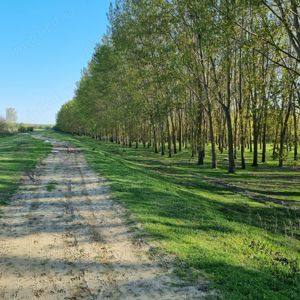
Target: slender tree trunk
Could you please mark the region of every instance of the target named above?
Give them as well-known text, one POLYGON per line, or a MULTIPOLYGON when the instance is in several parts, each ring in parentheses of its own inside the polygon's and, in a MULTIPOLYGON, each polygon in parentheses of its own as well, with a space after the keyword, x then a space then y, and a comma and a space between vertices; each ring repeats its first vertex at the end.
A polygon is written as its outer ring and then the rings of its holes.
POLYGON ((198 160, 197 164, 199 165, 203 165, 204 163, 204 149, 203 130, 203 108, 201 103, 200 106, 198 114, 198 120, 197 139, 197 144, 198 156, 198 160))
POLYGON ((165 144, 164 129, 164 125, 162 121, 161 123, 161 155, 164 155, 165 153, 165 144))
MULTIPOLYGON (((256 123, 253 127, 253 161, 252 166, 257 167, 258 165, 258 134, 259 134, 258 130, 258 126, 256 123)), ((255 122, 257 122, 257 120, 252 121, 255 122)))
POLYGON ((238 147, 237 138, 237 133, 238 129, 237 131, 238 125, 238 110, 237 107, 234 115, 234 157, 236 160, 237 156, 237 145, 238 147))
POLYGON ((185 124, 185 128, 184 143, 184 148, 187 149, 188 147, 188 124, 185 124))
POLYGON ((253 117, 252 119, 253 125, 252 123, 253 129, 253 159, 252 166, 257 167, 258 165, 258 152, 259 132, 259 123, 258 110, 257 105, 258 107, 257 100, 257 95, 256 86, 254 86, 254 95, 252 101, 252 113, 253 117))
POLYGON ((294 104, 293 114, 294 136, 294 160, 297 161, 298 159, 298 121, 296 113, 296 108, 294 104))
POLYGON ((282 124, 280 135, 279 146, 279 162, 278 166, 281 167, 283 166, 284 156, 284 143, 287 129, 288 121, 290 114, 291 106, 291 102, 290 104, 289 102, 287 111, 285 117, 285 118, 282 124))
POLYGON ((158 148, 157 139, 157 135, 155 126, 153 123, 153 137, 154 151, 156 153, 158 153, 158 148))
POLYGON ((263 124, 262 137, 262 163, 266 162, 266 140, 267 124, 267 112, 266 110, 268 109, 265 109, 263 124))
POLYGON ((212 116, 212 109, 211 104, 209 101, 208 107, 208 111, 209 127, 211 147, 212 155, 212 167, 213 169, 217 168, 217 163, 216 150, 215 141, 214 130, 212 116))
POLYGON ((234 143, 233 136, 232 123, 231 116, 229 108, 228 108, 226 109, 225 110, 226 119, 227 123, 228 139, 228 172, 231 173, 235 173, 235 168, 234 149, 234 143))
POLYGON ((245 157, 245 138, 244 127, 244 123, 242 119, 240 122, 241 138, 241 168, 244 169, 246 168, 245 157))
POLYGON ((243 102, 243 98, 242 83, 243 85, 242 78, 242 49, 240 49, 239 52, 239 83, 238 81, 239 87, 238 91, 239 93, 238 106, 240 122, 240 144, 241 150, 240 148, 241 154, 241 168, 244 169, 246 168, 245 159, 245 140, 244 121, 244 117, 243 102))
POLYGON ((253 152, 252 143, 252 137, 251 122, 249 118, 249 145, 248 149, 249 147, 249 152, 252 153, 253 152))
POLYGON ((230 83, 231 77, 230 66, 229 61, 230 63, 230 58, 229 58, 227 70, 227 106, 223 107, 225 111, 226 120, 227 124, 228 140, 228 172, 231 173, 235 173, 235 168, 234 149, 234 141, 231 116, 230 110, 231 94, 231 81, 230 83))
POLYGON ((182 113, 181 108, 178 113, 178 120, 179 124, 178 125, 179 129, 178 136, 179 149, 178 149, 180 153, 182 150, 182 113))
POLYGON ((173 113, 171 113, 170 120, 171 120, 172 130, 172 136, 173 150, 174 154, 177 154, 177 144, 176 146, 177 141, 176 132, 176 128, 175 123, 173 119, 173 113))
POLYGON ((172 156, 172 146, 171 139, 170 124, 170 120, 169 122, 170 117, 168 115, 167 118, 167 134, 168 150, 168 157, 171 158, 172 156))

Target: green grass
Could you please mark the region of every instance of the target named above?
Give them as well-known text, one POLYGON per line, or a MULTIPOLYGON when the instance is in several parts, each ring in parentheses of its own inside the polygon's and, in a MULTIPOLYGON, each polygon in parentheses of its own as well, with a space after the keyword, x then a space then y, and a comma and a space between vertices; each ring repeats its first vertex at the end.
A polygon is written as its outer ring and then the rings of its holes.
MULTIPOLYGON (((131 149, 110 143, 96 142, 90 138, 51 133, 52 137, 63 139, 81 147, 85 153, 88 161, 100 175, 110 180, 113 196, 127 208, 135 222, 143 224, 144 229, 138 232, 143 237, 157 245, 159 252, 175 254, 179 261, 178 274, 190 280, 195 280, 204 276, 211 282, 209 287, 219 290, 222 299, 231 300, 255 299, 284 300, 299 299, 300 291, 300 275, 299 270, 300 254, 300 216, 299 212, 300 194, 300 173, 298 167, 292 161, 288 161, 289 166, 282 169, 276 167, 277 162, 271 161, 258 168, 247 167, 247 170, 240 170, 235 174, 228 174, 226 170, 225 153, 219 156, 220 166, 216 171, 209 168, 209 152, 206 158, 207 163, 203 166, 197 166, 187 150, 170 159, 153 153, 148 149, 131 149)), ((247 153, 247 160, 250 161, 251 153, 247 153)))
POLYGON ((32 171, 36 165, 51 149, 51 145, 45 143, 26 134, 17 134, 12 136, 0 137, 0 205, 8 204, 11 196, 16 190, 20 182, 21 176, 32 171))
POLYGON ((53 181, 49 182, 46 186, 46 190, 49 192, 54 191, 56 189, 57 183, 56 181, 53 181))

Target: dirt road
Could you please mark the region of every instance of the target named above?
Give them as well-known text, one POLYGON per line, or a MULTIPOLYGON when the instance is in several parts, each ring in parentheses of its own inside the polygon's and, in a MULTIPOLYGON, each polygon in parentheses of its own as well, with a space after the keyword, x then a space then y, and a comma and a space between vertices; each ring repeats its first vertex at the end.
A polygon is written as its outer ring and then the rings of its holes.
POLYGON ((161 267, 159 262, 155 262, 149 259, 144 248, 134 243, 125 221, 122 208, 110 198, 108 186, 104 179, 99 177, 88 167, 82 154, 76 149, 72 148, 61 142, 52 140, 53 148, 52 152, 41 164, 34 173, 27 176, 11 204, 4 209, 4 215, 0 220, 0 300, 23 299, 72 300, 87 299, 161 299, 201 299, 208 294, 196 286, 186 286, 177 278, 170 274, 170 270, 161 267))

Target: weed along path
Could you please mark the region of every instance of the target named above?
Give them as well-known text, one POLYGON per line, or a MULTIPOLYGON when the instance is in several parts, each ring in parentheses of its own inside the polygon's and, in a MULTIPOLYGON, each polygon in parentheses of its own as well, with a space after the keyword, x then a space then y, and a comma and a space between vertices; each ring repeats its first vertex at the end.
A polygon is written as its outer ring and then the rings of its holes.
POLYGON ((18 192, 14 197, 11 204, 5 208, 3 216, 0 220, 1 229, 0 238, 0 300, 23 299, 75 300, 84 299, 186 299, 202 299, 208 294, 195 285, 188 286, 172 274, 169 267, 164 267, 161 262, 151 260, 147 255, 147 248, 134 241, 122 216, 124 212, 120 205, 111 199, 106 181, 98 176, 88 167, 81 152, 59 141, 51 140, 53 149, 49 156, 39 165, 33 175, 27 176, 18 192))

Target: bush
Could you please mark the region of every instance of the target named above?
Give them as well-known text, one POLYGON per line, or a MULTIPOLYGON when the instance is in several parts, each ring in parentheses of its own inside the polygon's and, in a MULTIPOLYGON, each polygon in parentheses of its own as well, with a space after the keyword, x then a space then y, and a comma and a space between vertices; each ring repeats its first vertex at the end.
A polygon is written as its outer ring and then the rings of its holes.
POLYGON ((35 129, 31 126, 25 127, 27 126, 20 125, 18 129, 18 132, 22 133, 33 132, 34 130, 35 129))

